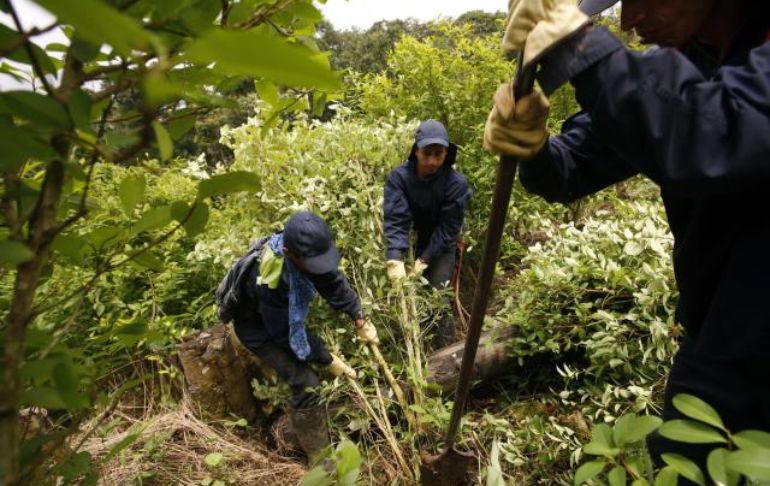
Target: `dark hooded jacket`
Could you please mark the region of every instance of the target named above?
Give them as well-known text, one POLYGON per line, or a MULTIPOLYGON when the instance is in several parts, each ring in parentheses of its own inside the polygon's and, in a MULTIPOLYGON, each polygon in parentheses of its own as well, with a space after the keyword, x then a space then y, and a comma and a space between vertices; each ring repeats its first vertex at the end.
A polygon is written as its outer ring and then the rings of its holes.
POLYGON ((765 359, 770 345, 770 215, 767 191, 770 186, 770 43, 766 25, 745 30, 721 63, 702 46, 694 44, 681 50, 662 48, 642 53, 628 51, 605 29, 596 27, 553 50, 541 65, 539 79, 546 92, 570 78, 575 86, 576 96, 584 111, 564 123, 562 135, 552 137, 537 157, 521 164, 521 180, 526 188, 550 200, 568 202, 640 173, 659 184, 674 239, 673 263, 680 296, 676 315, 687 331, 687 344, 702 355, 728 359, 765 359))
POLYGON ((417 162, 416 153, 417 148, 414 144, 406 162, 392 170, 388 176, 384 191, 384 221, 387 246, 387 259, 402 260, 405 252, 409 249, 409 233, 412 225, 417 233, 416 255, 428 264, 434 256, 454 248, 463 223, 465 209, 472 194, 470 187, 464 176, 456 172, 453 167, 457 156, 457 145, 450 143, 444 164, 434 176, 422 179, 417 176, 416 167, 417 162))

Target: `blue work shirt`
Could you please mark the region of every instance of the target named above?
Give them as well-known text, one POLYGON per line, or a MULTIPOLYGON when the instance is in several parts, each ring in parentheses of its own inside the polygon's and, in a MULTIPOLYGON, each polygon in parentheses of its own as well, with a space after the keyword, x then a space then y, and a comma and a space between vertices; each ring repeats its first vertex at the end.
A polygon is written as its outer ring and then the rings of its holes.
POLYGON ((554 136, 535 158, 521 164, 521 181, 526 188, 552 201, 570 202, 640 173, 659 185, 674 239, 673 264, 680 295, 676 314, 696 352, 729 359, 757 359, 770 350, 770 208, 766 191, 770 188, 770 46, 765 27, 746 28, 722 62, 705 47, 694 43, 682 49, 658 48, 641 53, 628 50, 603 27, 591 27, 551 52, 544 58, 538 78, 547 93, 569 79, 573 82, 582 111, 564 123, 561 135, 554 136))

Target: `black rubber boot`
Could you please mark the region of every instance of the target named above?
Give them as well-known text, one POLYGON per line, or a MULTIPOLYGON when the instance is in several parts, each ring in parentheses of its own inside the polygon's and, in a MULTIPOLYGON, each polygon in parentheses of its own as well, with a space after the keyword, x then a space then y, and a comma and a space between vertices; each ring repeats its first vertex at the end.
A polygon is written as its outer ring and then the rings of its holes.
POLYGON ((308 459, 308 464, 312 465, 316 462, 318 454, 330 444, 329 432, 327 422, 326 409, 322 406, 314 406, 314 407, 296 410, 292 409, 289 413, 289 419, 293 430, 300 444, 308 459))

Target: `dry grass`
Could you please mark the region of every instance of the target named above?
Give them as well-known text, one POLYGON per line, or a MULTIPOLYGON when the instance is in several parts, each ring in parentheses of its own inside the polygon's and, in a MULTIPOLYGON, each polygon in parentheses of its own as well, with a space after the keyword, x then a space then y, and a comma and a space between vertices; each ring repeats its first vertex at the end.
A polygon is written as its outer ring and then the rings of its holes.
POLYGON ((184 401, 176 408, 139 421, 125 417, 131 425, 121 432, 105 438, 93 438, 84 443, 83 449, 96 457, 105 458, 111 449, 127 437, 138 432, 139 438, 130 446, 104 463, 100 476, 100 485, 128 485, 132 484, 155 485, 177 484, 185 486, 200 485, 203 479, 221 480, 228 484, 251 485, 296 485, 307 469, 295 459, 284 457, 270 451, 259 438, 244 439, 222 427, 214 426, 196 417, 188 402, 184 401), (211 467, 203 461, 209 453, 223 453, 224 459, 218 467, 211 467))

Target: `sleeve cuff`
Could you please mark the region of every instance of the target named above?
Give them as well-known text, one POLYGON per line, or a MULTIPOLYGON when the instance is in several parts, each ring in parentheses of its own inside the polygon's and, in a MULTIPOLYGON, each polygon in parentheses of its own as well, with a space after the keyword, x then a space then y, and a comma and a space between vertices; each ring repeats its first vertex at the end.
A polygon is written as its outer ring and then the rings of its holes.
POLYGON ((386 254, 386 260, 396 260, 403 261, 403 256, 402 251, 401 251, 397 249, 389 249, 386 254))
POLYGON ((623 47, 620 41, 604 27, 590 26, 557 46, 540 61, 540 67, 537 77, 539 83, 546 95, 550 95, 561 86, 604 58, 623 47))

